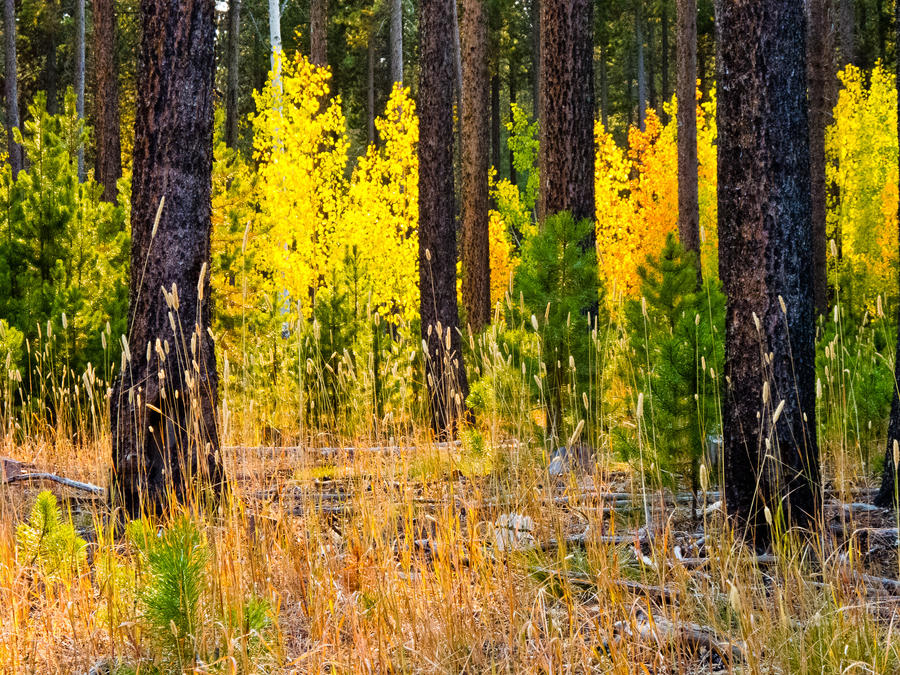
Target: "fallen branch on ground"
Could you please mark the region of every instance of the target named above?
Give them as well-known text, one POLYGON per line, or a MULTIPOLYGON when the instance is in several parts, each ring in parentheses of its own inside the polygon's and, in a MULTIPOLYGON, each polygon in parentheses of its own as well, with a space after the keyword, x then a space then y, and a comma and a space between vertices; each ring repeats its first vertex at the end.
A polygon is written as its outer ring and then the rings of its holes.
POLYGON ((105 488, 88 483, 77 481, 48 473, 24 473, 10 476, 8 476, 1 484, 9 484, 17 482, 29 482, 50 481, 75 489, 88 492, 97 495, 104 495, 106 491, 105 488))

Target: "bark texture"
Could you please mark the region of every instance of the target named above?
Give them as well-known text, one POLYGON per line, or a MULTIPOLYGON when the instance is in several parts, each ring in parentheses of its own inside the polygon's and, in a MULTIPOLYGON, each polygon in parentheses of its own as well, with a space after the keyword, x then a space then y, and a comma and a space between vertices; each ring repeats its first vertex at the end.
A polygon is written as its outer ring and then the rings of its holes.
POLYGON ((452 36, 454 25, 454 0, 422 0, 420 4, 420 74, 418 103, 420 136, 418 147, 419 173, 419 240, 420 306, 422 338, 428 349, 425 359, 427 381, 435 431, 442 436, 452 433, 456 422, 463 413, 468 387, 461 351, 456 288, 456 239, 453 158, 453 106, 456 71, 452 36))
POLYGON ((540 163, 540 197, 542 217, 568 210, 576 219, 595 218, 593 113, 592 38, 592 0, 541 0, 541 30, 540 163))
POLYGON ((182 498, 191 484, 221 485, 223 478, 216 426, 217 373, 213 344, 209 332, 209 281, 215 25, 213 0, 178 3, 161 0, 141 0, 140 11, 143 32, 139 56, 132 192, 132 233, 128 357, 112 397, 114 498, 134 517, 143 507, 164 508, 169 495, 182 498), (155 221, 162 198, 166 198, 156 225, 155 221))
MULTIPOLYGON (((667 1, 663 0, 661 7, 661 63, 660 67, 661 73, 661 91, 662 101, 664 105, 670 102, 671 92, 669 80, 670 57, 669 34, 669 6, 667 1)), ((664 124, 668 124, 668 115, 663 107, 660 112, 661 120, 664 124)), ((696 60, 696 45, 695 47, 695 62, 696 60)))
POLYGON ((117 182, 122 174, 119 104, 119 91, 116 62, 117 42, 117 23, 114 0, 92 0, 93 18, 93 56, 95 85, 94 102, 95 109, 94 130, 96 140, 95 159, 95 177, 104 187, 102 199, 113 203, 117 197, 117 182))
POLYGON ((391 77, 393 82, 402 84, 403 80, 403 23, 402 0, 391 0, 390 29, 389 33, 391 61, 390 65, 391 69, 391 77))
MULTIPOLYGON (((900 396, 898 396, 898 386, 900 386, 900 360, 895 360, 894 391, 890 415, 887 446, 881 486, 875 501, 879 506, 898 508, 897 502, 900 497, 898 490, 898 458, 894 451, 894 443, 900 445, 900 396)), ((896 6, 895 26, 897 33, 897 38, 900 39, 900 2, 896 6)), ((897 124, 898 138, 900 138, 900 105, 898 105, 897 118, 897 124)), ((896 357, 900 357, 900 340, 898 340, 896 357)), ((900 245, 900 221, 898 221, 898 245, 900 245)), ((897 74, 900 75, 900 60, 897 62, 897 74)), ((898 335, 900 335, 900 323, 898 323, 898 335)), ((898 184, 900 184, 900 174, 898 174, 898 184)), ((900 308, 898 308, 898 318, 900 318, 900 308)))
POLYGON ((462 299, 466 312, 467 321, 474 331, 479 332, 490 320, 490 273, 488 228, 489 186, 488 181, 490 142, 488 121, 490 117, 487 39, 487 13, 483 0, 463 0, 461 39, 463 59, 463 90, 461 128, 462 138, 461 189, 462 211, 462 299))
POLYGON ((327 66, 327 0, 310 0, 310 60, 312 64, 319 66, 327 66))
POLYGON ((14 140, 13 128, 19 128, 17 62, 15 0, 4 0, 5 61, 6 65, 5 82, 7 131, 8 137, 8 154, 13 178, 15 179, 23 167, 23 147, 14 140))
POLYGON ((856 65, 856 41, 855 37, 856 17, 855 0, 837 0, 839 3, 839 12, 838 23, 841 58, 840 67, 842 68, 848 64, 852 64, 856 65))
POLYGON ((820 475, 815 430, 814 319, 812 285, 809 144, 806 93, 806 34, 803 4, 792 0, 718 0, 716 8, 718 35, 718 201, 720 274, 727 297, 724 420, 725 499, 730 513, 746 526, 758 545, 772 537, 763 507, 775 518, 782 516, 787 524, 807 524, 819 510, 820 475))
POLYGON ((678 58, 677 95, 678 104, 677 121, 678 169, 678 228, 680 241, 685 249, 696 252, 699 267, 700 237, 699 232, 698 164, 697 145, 696 92, 697 53, 696 0, 677 0, 677 34, 676 38, 678 58))
POLYGON ((228 24, 227 59, 227 79, 225 117, 225 143, 230 148, 236 148, 238 140, 238 116, 239 82, 240 35, 241 17, 241 0, 229 0, 228 24))
POLYGON ((824 314, 828 310, 826 218, 827 188, 826 183, 825 135, 832 109, 828 95, 829 80, 833 77, 833 44, 828 11, 829 0, 808 0, 809 29, 808 34, 808 89, 810 140, 811 210, 813 237, 812 255, 813 261, 814 306, 817 313, 824 314))

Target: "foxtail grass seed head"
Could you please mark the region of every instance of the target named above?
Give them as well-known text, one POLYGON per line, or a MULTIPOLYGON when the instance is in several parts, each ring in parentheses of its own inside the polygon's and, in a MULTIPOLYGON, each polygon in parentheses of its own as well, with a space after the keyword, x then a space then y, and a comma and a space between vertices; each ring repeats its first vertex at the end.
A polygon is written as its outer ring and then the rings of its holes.
POLYGON ((896 438, 893 442, 893 461, 895 470, 895 474, 900 464, 900 444, 896 438))
POLYGON ((125 335, 121 335, 121 341, 123 349, 123 354, 127 362, 131 362, 131 355, 129 347, 128 341, 125 335))
POLYGON ((764 506, 764 516, 767 523, 770 527, 773 525, 773 519, 772 514, 768 506, 764 506))
POLYGON ((207 262, 204 261, 202 265, 198 281, 197 287, 198 297, 198 301, 202 301, 204 294, 204 280, 206 275, 207 267, 207 262))
POLYGON ((582 418, 578 423, 575 430, 569 440, 569 447, 573 447, 578 440, 583 430, 585 423, 582 418))
POLYGON ((155 237, 159 224, 165 201, 165 196, 163 195, 160 200, 155 216, 153 226, 151 232, 151 240, 155 237))
POLYGON ((68 326, 66 313, 64 311, 61 315, 61 320, 62 326, 64 330, 67 330, 68 326))
POLYGON ((836 259, 838 256, 838 252, 836 243, 834 239, 832 238, 829 242, 830 249, 832 257, 836 259))
POLYGON ((708 488, 708 472, 707 468, 705 464, 700 464, 700 473, 699 477, 701 489, 702 491, 706 492, 708 488))
POLYGON ((776 424, 782 413, 784 409, 785 405, 785 401, 783 398, 778 405, 773 415, 772 424, 776 424))
POLYGON ((645 296, 641 296, 641 302, 642 314, 646 319, 648 316, 647 303, 646 298, 645 296))
POLYGON ((821 399, 823 395, 822 381, 821 378, 817 378, 816 387, 816 397, 817 399, 821 399))
POLYGON ((535 332, 539 332, 539 325, 538 320, 535 314, 531 314, 531 323, 533 328, 535 332))
POLYGON ((586 392, 582 392, 582 400, 585 411, 589 411, 590 407, 589 404, 589 400, 586 392))
POLYGON ((643 392, 639 392, 638 397, 636 411, 636 415, 639 419, 643 417, 644 400, 644 396, 643 392))
POLYGON ((760 321, 756 313, 752 311, 752 318, 757 332, 761 332, 761 326, 760 321))
POLYGON ((878 294, 876 301, 876 315, 880 318, 884 318, 884 313, 882 303, 882 294, 878 294))
POLYGON ((768 381, 764 381, 763 385, 762 394, 762 399, 763 405, 768 404, 770 397, 770 385, 768 381))
POLYGON ((787 313, 786 305, 784 300, 782 296, 780 295, 779 294, 778 299, 779 303, 782 313, 786 315, 787 313))
POLYGON ((839 309, 838 305, 834 305, 833 316, 833 322, 836 324, 840 323, 839 322, 839 309))
POLYGON ((426 248, 425 253, 426 260, 430 262, 431 260, 431 253, 430 249, 426 248))
POLYGON ((740 614, 741 610, 741 597, 737 587, 733 582, 729 581, 729 602, 735 614, 740 614))

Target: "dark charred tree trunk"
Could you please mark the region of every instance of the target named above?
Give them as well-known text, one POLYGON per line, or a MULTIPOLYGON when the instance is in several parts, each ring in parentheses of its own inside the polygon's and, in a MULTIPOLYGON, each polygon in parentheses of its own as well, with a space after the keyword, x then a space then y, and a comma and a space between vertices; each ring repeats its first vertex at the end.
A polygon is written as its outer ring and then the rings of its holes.
POLYGON ((833 50, 831 45, 828 0, 808 0, 808 94, 810 138, 809 142, 810 162, 811 208, 813 245, 812 249, 814 306, 817 314, 824 314, 828 310, 826 218, 826 189, 825 133, 831 110, 828 103, 827 89, 829 81, 833 76, 833 50))
POLYGON ((142 35, 139 63, 132 190, 132 234, 128 348, 123 356, 123 370, 112 394, 113 498, 134 518, 144 509, 164 510, 169 494, 184 499, 194 486, 221 487, 224 477, 219 451, 216 420, 217 372, 210 326, 209 280, 215 23, 213 0, 179 3, 160 0, 140 0, 142 35))
MULTIPOLYGON (((670 59, 669 32, 669 6, 667 1, 663 0, 661 8, 661 89, 662 101, 664 105, 670 102, 671 92, 669 78, 670 59)), ((668 116, 663 105, 661 112, 661 119, 664 124, 668 123, 668 116)), ((696 45, 695 47, 695 62, 696 60, 696 45)), ((696 63, 694 71, 696 72, 696 63)))
POLYGON ((310 62, 315 65, 323 67, 328 65, 327 54, 327 0, 310 0, 310 62))
POLYGON ((716 6, 718 49, 718 200, 720 273, 727 298, 725 384, 723 417, 725 494, 728 511, 746 526, 758 546, 768 542, 772 533, 764 512, 789 524, 807 525, 818 515, 820 504, 820 471, 815 429, 815 331, 810 250, 812 243, 806 75, 806 34, 803 3, 791 0, 718 1, 716 6))
POLYGON ((399 83, 403 83, 403 33, 402 10, 402 0, 391 0, 390 28, 389 35, 390 42, 391 64, 390 62, 392 82, 399 83))
POLYGON ((418 148, 419 170, 419 249, 421 336, 429 351, 424 356, 432 419, 436 433, 442 436, 450 435, 464 410, 468 387, 461 349, 456 288, 456 239, 453 161, 453 106, 456 75, 453 42, 448 38, 453 32, 453 0, 420 0, 420 50, 419 115, 420 137, 418 148))
POLYGON ((236 148, 238 140, 238 118, 239 84, 240 35, 241 19, 241 0, 229 0, 228 24, 227 59, 227 80, 225 118, 225 143, 230 148, 236 148))
POLYGON ((95 93, 94 98, 95 111, 94 130, 96 140, 95 177, 103 186, 103 199, 109 202, 117 201, 117 182, 122 174, 119 107, 119 91, 116 60, 117 42, 117 23, 114 0, 93 0, 93 29, 95 93))
POLYGON ((677 26, 677 98, 678 104, 677 121, 678 169, 678 228, 680 240, 685 249, 696 252, 699 274, 700 266, 699 255, 700 251, 697 138, 696 97, 697 34, 696 21, 697 13, 696 0, 677 0, 676 14, 677 26))
MULTIPOLYGON (((595 218, 593 116, 592 35, 592 0, 542 0, 541 33, 541 55, 540 168, 540 197, 542 217, 565 211, 570 211, 576 220, 595 218)), ((593 242, 585 242, 585 247, 593 246, 593 242)))
POLYGON ((5 79, 6 117, 8 140, 8 154, 13 178, 15 179, 23 167, 23 147, 15 141, 13 129, 19 127, 17 62, 15 0, 4 0, 5 66, 6 66, 5 79))
POLYGON ((483 0, 462 0, 461 38, 463 61, 463 88, 461 130, 462 140, 461 189, 462 209, 462 298, 468 323, 476 333, 490 322, 490 274, 488 229, 490 128, 486 123, 490 117, 489 106, 490 87, 489 80, 487 13, 483 0))
MULTIPOLYGON (((881 486, 875 501, 879 506, 898 508, 898 465, 900 465, 900 338, 898 340, 895 364, 894 389, 888 432, 888 438, 881 486)), ((900 43, 900 3, 896 4, 895 26, 898 45, 900 43)), ((900 105, 898 105, 897 120, 898 138, 900 138, 900 105)), ((900 76, 900 59, 896 60, 897 75, 900 76)), ((900 225, 898 225, 898 242, 900 242, 900 225)), ((900 336, 900 321, 898 321, 898 336, 900 336)), ((900 319, 900 308, 898 308, 898 319, 900 319)), ((898 175, 898 182, 900 182, 900 175, 898 175)))

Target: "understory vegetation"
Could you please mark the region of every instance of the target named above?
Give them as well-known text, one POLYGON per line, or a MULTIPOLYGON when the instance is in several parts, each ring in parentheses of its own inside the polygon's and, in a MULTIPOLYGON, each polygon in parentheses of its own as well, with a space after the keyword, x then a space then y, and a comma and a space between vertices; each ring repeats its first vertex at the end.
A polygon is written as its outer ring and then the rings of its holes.
POLYGON ((897 141, 887 118, 896 113, 895 79, 879 65, 867 79, 848 67, 827 148, 835 202, 829 205, 831 309, 817 326, 817 428, 826 481, 824 518, 812 534, 786 530, 774 513, 775 545, 761 556, 735 543, 719 494, 725 309, 716 259, 715 93, 698 104, 702 245, 699 261, 677 242, 676 105, 668 104, 666 124, 650 111, 643 131, 631 127, 626 146, 596 125, 597 247, 586 254, 582 246, 593 224, 562 213, 535 225, 537 128, 520 109, 508 127, 520 181, 494 180, 490 235, 493 323, 482 332, 462 331, 471 416, 453 442, 437 442, 431 430, 419 318, 417 117, 409 91, 396 87, 377 126, 380 141, 353 159, 339 98, 331 96, 328 73, 297 55, 259 94, 252 161, 218 143, 213 178, 213 327, 220 376, 218 430, 229 485, 215 503, 194 490, 169 514, 125 522, 101 494, 27 475, 46 472, 102 487, 109 483, 111 386, 135 349, 127 340, 127 203, 102 203, 93 179, 78 183, 75 147, 84 131, 70 107, 54 117, 37 98, 21 136, 31 163, 15 182, 6 166, 0 178, 0 377, 0 455, 0 527, 0 670, 13 673, 526 672, 900 672, 898 513, 864 505, 882 468, 893 387, 897 305, 897 141), (596 278, 602 281, 598 298, 584 297, 596 278))

